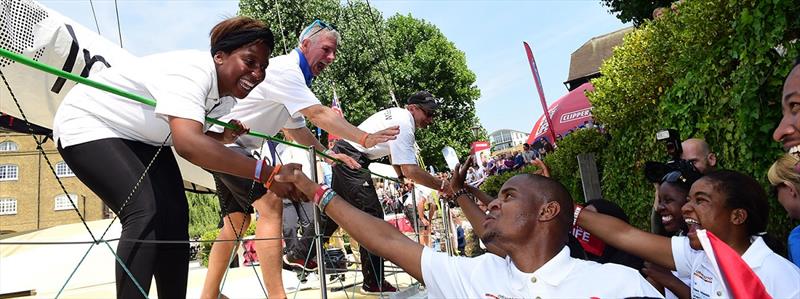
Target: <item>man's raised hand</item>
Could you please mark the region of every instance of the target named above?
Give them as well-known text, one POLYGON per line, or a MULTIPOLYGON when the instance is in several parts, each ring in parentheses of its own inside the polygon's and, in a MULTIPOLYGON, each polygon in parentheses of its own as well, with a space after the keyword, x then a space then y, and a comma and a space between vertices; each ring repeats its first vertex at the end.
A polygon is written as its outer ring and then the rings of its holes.
POLYGON ((468 171, 474 164, 474 159, 472 155, 470 155, 463 164, 457 164, 453 172, 453 176, 450 183, 452 190, 456 191, 463 189, 465 186, 465 181, 468 171))
POLYGON ((396 135, 400 133, 399 126, 393 126, 388 128, 374 133, 368 134, 366 139, 363 144, 366 148, 370 148, 378 144, 386 142, 390 140, 396 139, 396 135))

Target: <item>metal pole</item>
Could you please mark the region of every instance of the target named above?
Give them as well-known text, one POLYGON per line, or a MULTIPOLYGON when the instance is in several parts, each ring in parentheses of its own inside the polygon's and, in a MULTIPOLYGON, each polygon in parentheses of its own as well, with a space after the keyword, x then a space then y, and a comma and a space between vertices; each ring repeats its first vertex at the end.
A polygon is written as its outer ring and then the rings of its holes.
MULTIPOLYGON (((316 238, 317 263, 318 267, 318 272, 320 284, 321 297, 319 298, 327 299, 327 288, 326 284, 327 280, 325 274, 325 265, 323 255, 324 255, 323 238, 321 228, 321 213, 318 207, 314 209, 314 217, 315 221, 314 226, 316 238)), ((318 178, 316 164, 316 152, 313 146, 309 146, 309 150, 310 168, 311 180, 318 183, 318 178)))
MULTIPOLYGON (((420 234, 418 222, 418 214, 416 196, 416 184, 412 184, 412 189, 410 190, 411 194, 412 204, 413 205, 412 210, 412 216, 415 234, 417 243, 420 243, 420 234)), ((401 181, 401 185, 405 184, 401 181)))
POLYGON ((442 208, 441 207, 442 218, 444 229, 445 247, 446 252, 447 250, 448 255, 453 255, 451 233, 449 207, 441 194, 440 193, 439 200, 439 204, 442 208))

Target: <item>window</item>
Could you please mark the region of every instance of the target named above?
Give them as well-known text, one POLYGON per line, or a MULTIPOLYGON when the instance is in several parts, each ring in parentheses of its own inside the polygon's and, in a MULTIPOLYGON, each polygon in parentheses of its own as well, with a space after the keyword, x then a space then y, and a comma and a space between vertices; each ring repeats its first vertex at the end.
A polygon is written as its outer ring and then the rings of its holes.
POLYGON ((17 180, 19 174, 17 165, 9 164, 2 164, 4 165, 0 165, 0 181, 4 181, 17 180))
POLYGON ((70 210, 73 208, 72 203, 74 203, 75 207, 78 207, 78 195, 74 194, 63 194, 55 197, 55 211, 62 210, 70 210))
POLYGON ((18 149, 17 145, 15 142, 11 141, 2 141, 4 142, 0 142, 0 152, 6 152, 17 151, 18 149))
POLYGON ((75 175, 64 161, 63 161, 56 163, 55 167, 56 175, 59 177, 66 177, 75 176, 75 175))
POLYGON ((17 214, 17 203, 16 199, 12 198, 0 198, 0 215, 13 215, 17 214))

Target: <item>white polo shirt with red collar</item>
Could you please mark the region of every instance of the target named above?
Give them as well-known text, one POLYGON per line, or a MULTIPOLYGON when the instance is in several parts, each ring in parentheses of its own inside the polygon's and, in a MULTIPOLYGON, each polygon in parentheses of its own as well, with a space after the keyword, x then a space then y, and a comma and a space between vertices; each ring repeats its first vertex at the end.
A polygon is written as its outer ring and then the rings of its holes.
POLYGON ((426 247, 423 251, 421 262, 422 274, 428 293, 428 298, 594 298, 652 297, 663 298, 663 296, 636 271, 630 268, 615 264, 602 264, 570 257, 570 250, 565 246, 557 255, 531 274, 520 271, 509 257, 504 258, 488 253, 474 258, 449 256, 445 253, 436 252, 426 247))
MULTIPOLYGON (((761 237, 754 236, 750 246, 741 257, 759 278, 767 291, 773 298, 800 298, 800 269, 790 262, 772 251, 764 242, 761 237)), ((678 275, 691 276, 689 285, 692 298, 702 299, 709 298, 731 298, 725 290, 722 279, 717 274, 707 256, 702 250, 694 250, 690 246, 688 237, 679 236, 671 238, 672 253, 678 275)))

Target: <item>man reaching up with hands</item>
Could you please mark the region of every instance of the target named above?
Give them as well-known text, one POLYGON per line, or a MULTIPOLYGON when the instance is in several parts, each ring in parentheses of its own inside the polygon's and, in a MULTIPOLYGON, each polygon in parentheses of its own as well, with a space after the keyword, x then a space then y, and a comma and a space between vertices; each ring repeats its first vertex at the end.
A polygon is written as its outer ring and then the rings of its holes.
MULTIPOLYGON (((335 221, 363 246, 397 264, 412 276, 426 284, 429 298, 532 297, 662 297, 659 293, 633 269, 613 264, 603 264, 571 258, 566 243, 569 230, 572 225, 572 199, 564 187, 556 181, 539 175, 523 174, 512 177, 501 187, 500 196, 489 204, 490 214, 482 216, 483 222, 472 222, 482 227, 484 242, 496 246, 508 255, 504 258, 490 253, 475 258, 451 257, 444 253, 438 253, 413 241, 384 221, 371 216, 354 207, 328 187, 317 185, 298 170, 289 175, 277 175, 275 180, 293 184, 319 207, 322 212, 335 221), (602 279, 597 279, 595 273, 604 273, 602 279)), ((460 170, 452 181, 451 188, 459 190, 454 194, 459 203, 475 205, 469 190, 462 187, 468 166, 460 170)))

